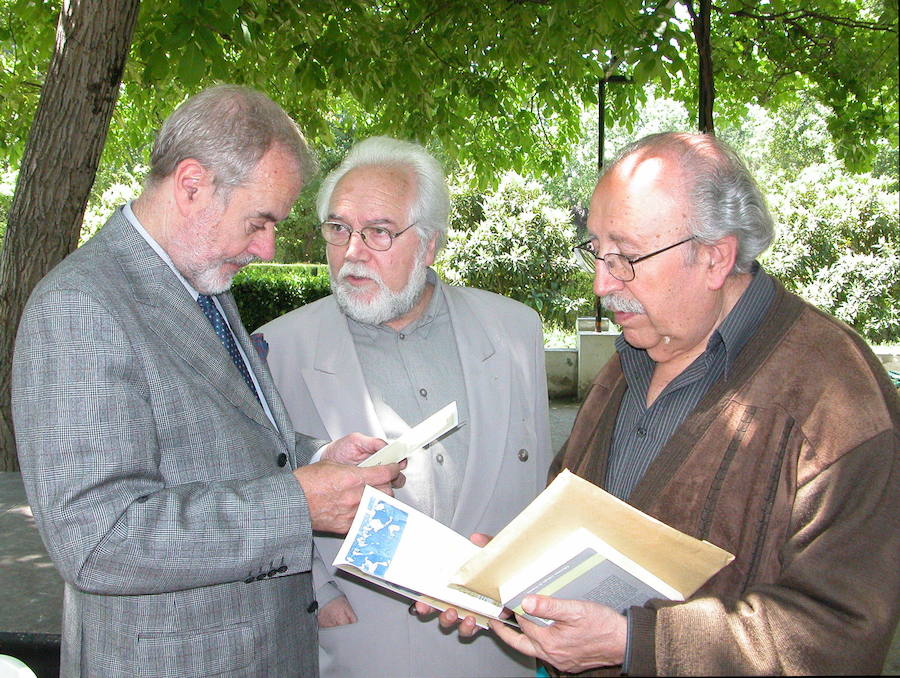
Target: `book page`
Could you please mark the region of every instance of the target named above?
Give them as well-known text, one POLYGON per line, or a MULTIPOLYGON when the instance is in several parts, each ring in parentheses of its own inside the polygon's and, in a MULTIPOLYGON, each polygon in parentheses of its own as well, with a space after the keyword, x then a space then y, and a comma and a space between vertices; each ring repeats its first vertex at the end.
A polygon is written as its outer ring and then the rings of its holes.
POLYGON ((634 605, 640 606, 652 598, 683 600, 678 592, 646 570, 610 547, 587 530, 579 529, 554 548, 542 554, 500 586, 500 594, 505 606, 522 616, 542 625, 547 625, 553 622, 527 614, 520 606, 524 597, 532 593, 566 599, 582 600, 601 603, 621 612, 634 605))
MULTIPOLYGON (((412 598, 421 596, 430 597, 440 604, 428 603, 443 610, 451 606, 489 618, 498 618, 503 608, 482 597, 452 588, 448 585, 450 576, 466 561, 481 549, 458 533, 396 499, 370 487, 366 487, 353 523, 332 565, 378 584, 381 579, 393 585, 386 587, 412 598)), ((486 625, 486 620, 481 618, 482 625, 486 625)))

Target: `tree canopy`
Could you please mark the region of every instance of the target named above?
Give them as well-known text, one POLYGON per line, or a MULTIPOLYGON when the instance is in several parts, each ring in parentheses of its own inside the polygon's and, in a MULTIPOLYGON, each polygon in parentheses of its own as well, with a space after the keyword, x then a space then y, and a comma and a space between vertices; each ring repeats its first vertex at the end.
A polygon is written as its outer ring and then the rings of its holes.
MULTIPOLYGON (((585 0, 515 0, 427 2, 423 0, 314 0, 302 3, 285 0, 219 0, 215 2, 143 0, 107 149, 119 161, 143 153, 163 117, 185 96, 214 81, 239 82, 264 89, 286 107, 313 141, 329 144, 333 120, 348 110, 366 133, 383 132, 429 142, 451 158, 472 163, 481 180, 494 180, 499 169, 558 171, 580 137, 582 105, 596 102, 598 80, 616 73, 631 83, 609 88, 607 103, 612 119, 632 122, 646 82, 654 82, 695 110, 699 59, 692 29, 693 0, 608 0, 601 4, 585 0)), ((839 156, 860 168, 870 160, 876 139, 897 137, 897 4, 888 0, 812 0, 802 3, 727 0, 711 7, 711 44, 716 90, 716 114, 735 120, 750 102, 774 107, 804 92, 830 108, 829 125, 839 156)), ((12 164, 19 158, 52 47, 58 4, 47 0, 0 0, 0 109, 3 153, 12 164)))

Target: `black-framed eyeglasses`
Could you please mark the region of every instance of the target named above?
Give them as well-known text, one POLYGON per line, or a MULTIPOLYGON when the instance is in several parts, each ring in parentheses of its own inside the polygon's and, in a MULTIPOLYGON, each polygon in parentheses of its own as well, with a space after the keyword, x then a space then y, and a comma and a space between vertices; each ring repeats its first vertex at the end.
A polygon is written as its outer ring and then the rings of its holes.
POLYGON ((386 251, 390 249, 395 239, 413 227, 415 223, 396 233, 384 227, 378 226, 367 226, 356 230, 341 222, 335 221, 325 221, 320 226, 320 230, 323 237, 328 243, 337 246, 348 245, 353 233, 358 233, 364 244, 375 251, 386 251))
POLYGON ((595 250, 593 246, 596 241, 591 239, 577 245, 573 249, 578 251, 582 255, 589 266, 593 267, 595 260, 604 262, 611 276, 623 282, 631 282, 635 277, 634 264, 638 263, 685 243, 695 239, 694 235, 680 241, 650 253, 636 257, 628 257, 624 255, 610 252, 600 256, 595 250))

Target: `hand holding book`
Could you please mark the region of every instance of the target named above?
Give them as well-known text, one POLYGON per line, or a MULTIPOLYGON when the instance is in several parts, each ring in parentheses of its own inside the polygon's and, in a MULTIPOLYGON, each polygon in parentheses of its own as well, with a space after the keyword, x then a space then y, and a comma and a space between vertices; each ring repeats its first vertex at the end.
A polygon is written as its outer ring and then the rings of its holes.
POLYGON ((503 624, 491 622, 490 627, 501 639, 519 652, 542 660, 565 672, 577 673, 600 666, 618 665, 623 663, 626 647, 627 621, 624 615, 610 607, 596 602, 563 599, 533 594, 526 597, 522 604, 527 614, 532 617, 552 620, 553 624, 541 625, 534 623, 523 617, 519 618, 522 634, 503 624))
MULTIPOLYGON (((501 620, 504 606, 529 616, 521 604, 525 597, 534 594, 601 603, 619 612, 653 598, 684 600, 733 558, 730 553, 672 529, 565 470, 525 509, 482 549, 433 519, 392 498, 367 488, 354 523, 333 565, 438 609, 456 608, 441 616, 441 623, 453 625, 462 616, 464 634, 472 625, 464 618, 470 614, 478 625, 487 628, 489 619, 501 620)), ((554 619, 531 617, 533 622, 546 625, 554 619)))

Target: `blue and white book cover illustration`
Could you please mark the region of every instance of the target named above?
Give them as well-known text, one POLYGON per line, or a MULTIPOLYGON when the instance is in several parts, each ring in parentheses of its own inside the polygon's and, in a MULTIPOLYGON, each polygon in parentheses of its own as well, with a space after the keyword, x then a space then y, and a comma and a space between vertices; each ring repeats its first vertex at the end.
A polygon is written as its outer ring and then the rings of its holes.
POLYGON ((408 517, 408 511, 384 501, 381 497, 370 496, 365 506, 365 519, 356 532, 345 557, 345 561, 365 572, 380 577, 384 577, 401 541, 408 517))
POLYGON ((423 600, 442 609, 451 606, 474 613, 479 624, 486 626, 486 618, 499 618, 503 608, 485 597, 463 591, 450 585, 451 577, 464 562, 480 551, 479 547, 448 527, 393 497, 367 486, 364 490, 354 521, 333 563, 335 567, 416 600, 423 600))

